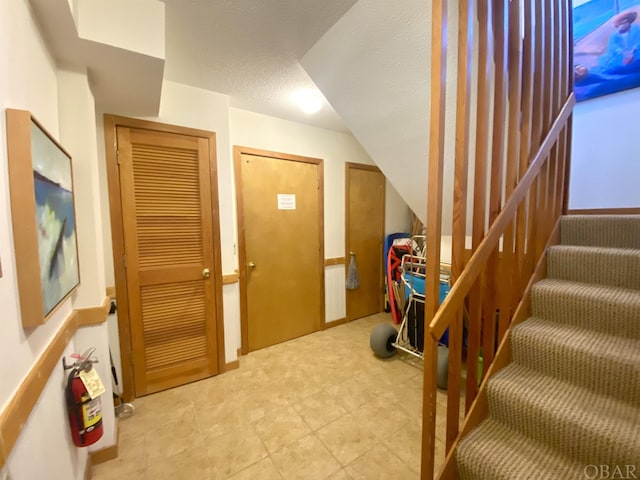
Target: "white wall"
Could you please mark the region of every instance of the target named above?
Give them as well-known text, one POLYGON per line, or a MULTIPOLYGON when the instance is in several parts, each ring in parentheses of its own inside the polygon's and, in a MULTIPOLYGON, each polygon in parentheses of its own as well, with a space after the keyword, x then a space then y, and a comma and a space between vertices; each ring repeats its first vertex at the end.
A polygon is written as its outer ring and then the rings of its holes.
POLYGON ((100 0, 77 0, 77 4, 72 9, 76 23, 79 37, 85 39, 160 58, 164 58, 165 43, 164 20, 164 3, 154 0, 137 0, 133 3, 129 0, 111 0, 107 2, 100 0))
POLYGON ((76 202, 76 215, 79 226, 78 243, 80 258, 86 260, 79 264, 82 287, 74 299, 74 308, 89 307, 101 304, 105 296, 105 277, 102 223, 99 215, 94 214, 101 211, 101 200, 98 194, 99 187, 97 144, 96 131, 92 128, 95 117, 95 106, 86 71, 75 72, 61 70, 58 75, 58 86, 60 109, 60 137, 73 160, 74 188, 76 196, 80 201, 76 202))
POLYGON ((637 118, 640 107, 640 88, 602 97, 577 104, 574 110, 572 161, 571 166, 569 209, 584 209, 640 207, 640 150, 638 141, 640 137, 640 123, 637 118))
MULTIPOLYGON (((85 75, 59 72, 46 46, 27 0, 0 2, 0 90, 0 223, 0 258, 4 275, 0 280, 0 303, 3 307, 3 319, 0 336, 0 408, 4 408, 36 361, 48 346, 74 307, 95 306, 104 300, 104 288, 92 278, 93 272, 83 274, 83 283, 77 293, 64 303, 43 326, 28 330, 22 328, 20 318, 15 262, 7 171, 5 108, 29 110, 42 124, 79 162, 75 177, 75 184, 91 183, 95 177, 91 162, 95 157, 95 148, 90 141, 94 131, 91 119, 92 98, 85 75)), ((87 458, 87 449, 78 449, 72 446, 66 418, 63 387, 65 379, 62 369, 57 364, 7 461, 8 474, 15 479, 47 478, 54 480, 79 479, 83 477, 87 458)), ((78 237, 81 244, 80 267, 92 265, 99 275, 101 260, 96 262, 92 252, 99 252, 101 239, 87 251, 86 244, 96 226, 92 219, 98 215, 98 210, 81 208, 78 212, 78 237)), ((84 331, 75 335, 65 350, 65 356, 90 344, 102 344, 103 351, 107 333, 84 331)), ((103 378, 108 388, 105 412, 106 439, 113 443, 113 410, 108 403, 111 399, 109 378, 103 378)), ((92 204, 93 200, 83 191, 77 193, 76 204, 92 204)))
POLYGON ((385 207, 385 234, 388 235, 394 233, 402 232, 411 233, 411 211, 400 195, 387 179, 385 183, 386 198, 385 207))

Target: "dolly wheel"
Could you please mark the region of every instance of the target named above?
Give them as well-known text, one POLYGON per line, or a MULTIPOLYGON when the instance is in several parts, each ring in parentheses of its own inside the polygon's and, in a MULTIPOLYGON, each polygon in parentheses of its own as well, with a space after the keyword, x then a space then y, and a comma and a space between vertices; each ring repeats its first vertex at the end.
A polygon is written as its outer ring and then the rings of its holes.
POLYGON ((388 358, 395 354, 396 349, 392 344, 396 339, 398 331, 394 327, 386 323, 381 323, 374 328, 370 336, 370 347, 376 355, 382 358, 388 358))

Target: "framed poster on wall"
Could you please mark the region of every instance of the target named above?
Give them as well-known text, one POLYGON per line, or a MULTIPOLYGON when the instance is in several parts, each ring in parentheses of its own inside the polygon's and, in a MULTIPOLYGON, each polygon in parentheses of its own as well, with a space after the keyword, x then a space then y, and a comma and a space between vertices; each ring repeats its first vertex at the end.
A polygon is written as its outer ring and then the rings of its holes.
POLYGON ((9 174, 13 231, 22 322, 24 327, 32 327, 44 323, 58 306, 80 285, 79 272, 75 208, 71 157, 44 129, 27 111, 8 109, 6 113, 9 174))
POLYGON ((628 89, 640 87, 640 0, 573 0, 574 38, 574 71, 576 100, 582 101, 628 89))

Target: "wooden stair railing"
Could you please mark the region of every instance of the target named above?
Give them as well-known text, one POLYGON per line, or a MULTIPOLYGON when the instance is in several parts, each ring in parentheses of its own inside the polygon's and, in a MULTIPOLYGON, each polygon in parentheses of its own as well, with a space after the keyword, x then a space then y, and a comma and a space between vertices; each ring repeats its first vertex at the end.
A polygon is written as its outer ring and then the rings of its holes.
POLYGON ((427 255, 425 324, 424 375, 422 454, 421 477, 427 479, 434 478, 436 468, 442 461, 436 458, 437 339, 449 328, 449 353, 445 449, 448 454, 459 434, 461 399, 467 414, 478 394, 479 379, 485 379, 498 347, 507 334, 517 308, 562 214, 566 211, 571 150, 572 113, 575 102, 573 91, 571 0, 458 0, 457 71, 455 153, 454 177, 452 184, 444 185, 445 117, 446 113, 448 0, 432 0, 431 102, 427 224, 427 255), (453 286, 443 304, 439 306, 440 237, 443 231, 443 192, 453 188, 453 211, 451 229, 453 286), (466 239, 470 236, 472 245, 470 259, 465 249, 466 239), (472 89, 477 92, 477 105, 472 105, 472 89), (477 56, 472 55, 474 41, 478 44, 477 56), (471 165, 474 173, 472 181, 468 178, 471 165), (475 82, 473 72, 476 64, 478 73, 475 82), (477 126, 473 135, 473 121, 477 126))

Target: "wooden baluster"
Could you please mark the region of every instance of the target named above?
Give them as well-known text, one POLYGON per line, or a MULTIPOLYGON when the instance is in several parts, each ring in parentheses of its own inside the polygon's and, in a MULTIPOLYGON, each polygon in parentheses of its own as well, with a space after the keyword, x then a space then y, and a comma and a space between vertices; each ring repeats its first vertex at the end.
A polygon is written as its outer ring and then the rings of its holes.
POLYGON ((423 407, 423 419, 421 465, 422 478, 430 479, 434 476, 436 411, 437 407, 437 343, 428 332, 429 325, 439 305, 439 291, 442 203, 445 117, 447 36, 447 0, 432 0, 431 73, 429 149, 429 167, 427 209, 428 214, 426 228, 427 238, 425 302, 425 325, 423 407))
POLYGON ((421 472, 421 479, 431 480, 434 478, 435 456, 435 444, 436 440, 435 435, 437 407, 437 361, 438 343, 429 335, 425 331, 424 346, 424 371, 423 404, 422 441, 421 472))
MULTIPOLYGON (((534 16, 535 18, 536 3, 525 0, 524 18, 523 67, 522 79, 523 83, 520 158, 518 180, 526 172, 529 160, 532 152, 533 114, 533 103, 534 79, 536 50, 534 16)), ((522 201, 518 209, 516 232, 516 246, 515 244, 518 281, 516 291, 523 292, 527 281, 525 277, 527 223, 528 219, 526 202, 522 201)), ((512 308, 516 307, 519 301, 518 296, 513 297, 512 308)))
POLYGON ((468 412, 478 392, 478 367, 481 341, 482 313, 481 295, 483 283, 481 274, 475 281, 469 292, 469 307, 468 330, 467 363, 467 375, 465 405, 465 412, 468 412))
MULTIPOLYGON (((555 76, 557 80, 554 85, 555 96, 554 113, 554 118, 558 114, 565 99, 565 95, 563 86, 566 81, 566 77, 571 71, 567 70, 566 65, 568 61, 566 57, 567 52, 566 39, 563 35, 565 31, 565 26, 566 18, 563 4, 566 5, 565 0, 558 0, 554 2, 556 22, 555 34, 557 49, 555 72, 557 72, 555 76)), ((555 151, 554 180, 553 199, 551 211, 554 225, 559 215, 559 206, 561 197, 559 195, 562 189, 561 175, 562 161, 565 146, 563 133, 559 139, 555 151)))
MULTIPOLYGON (((544 0, 546 13, 545 32, 545 76, 543 90, 544 105, 543 132, 546 135, 555 117, 555 84, 557 80, 557 74, 556 65, 558 53, 558 45, 555 31, 557 21, 554 4, 558 4, 558 0, 544 0)), ((548 236, 551 232, 554 224, 553 219, 550 213, 552 196, 552 153, 549 157, 543 173, 543 179, 541 196, 542 223, 537 244, 535 260, 535 264, 545 248, 548 236)))
MULTIPOLYGON (((563 3, 563 7, 566 14, 565 44, 567 47, 567 59, 565 65, 569 70, 568 74, 564 77, 567 79, 566 94, 568 96, 573 93, 574 89, 573 61, 574 55, 573 13, 571 0, 567 0, 563 3)), ((566 215, 569 205, 569 183, 571 167, 572 153, 572 144, 573 120, 571 115, 567 123, 565 147, 565 156, 563 178, 563 188, 562 213, 566 215)))
MULTIPOLYGON (((536 152, 541 145, 544 125, 544 90, 545 68, 545 12, 545 1, 538 1, 536 6, 535 13, 535 26, 534 24, 536 50, 535 61, 533 109, 532 144, 532 153, 536 152)), ((525 261, 525 266, 522 289, 524 289, 535 267, 536 247, 536 236, 537 222, 540 218, 539 208, 541 193, 541 182, 538 176, 529 195, 528 210, 527 245, 525 261)), ((529 157, 528 164, 533 160, 529 157)))
MULTIPOLYGON (((456 129, 453 220, 452 233, 452 267, 454 278, 458 278, 464 267, 467 213, 467 195, 469 152, 469 135, 471 84, 473 53, 473 32, 475 19, 472 0, 459 0, 458 56, 458 67, 456 129)), ((459 421, 462 357, 463 327, 463 309, 459 309, 452 319, 449 332, 448 396, 447 401, 447 417, 446 448, 448 452, 459 431, 459 421)))
POLYGON ((572 115, 567 123, 566 133, 565 134, 567 139, 566 144, 565 162, 563 176, 563 191, 562 212, 563 216, 567 214, 569 203, 569 184, 571 167, 572 149, 572 133, 573 129, 572 120, 572 115))
MULTIPOLYGON (((544 99, 545 91, 545 71, 546 73, 545 56, 546 46, 545 41, 546 37, 545 32, 545 0, 536 1, 534 30, 535 34, 534 41, 536 45, 535 56, 533 113, 533 122, 532 135, 533 151, 530 153, 535 153, 541 144, 543 137, 543 132, 545 125, 544 99)), ((529 158, 528 163, 533 159, 529 158)))
POLYGON ((531 276, 535 268, 536 238, 537 222, 539 211, 540 175, 538 175, 533 183, 529 193, 528 204, 527 246, 525 274, 525 281, 527 281, 531 276))
MULTIPOLYGON (((568 83, 567 96, 574 92, 574 82, 575 78, 573 74, 574 43, 574 32, 573 17, 572 0, 566 0, 567 2, 566 10, 567 14, 567 23, 568 27, 566 30, 568 53, 567 61, 570 68, 570 74, 567 75, 568 83)), ((572 119, 568 122, 572 123, 572 119)))
MULTIPOLYGON (((506 127, 507 82, 508 76, 508 38, 507 34, 509 29, 508 1, 500 0, 495 3, 491 19, 494 38, 494 58, 495 70, 494 89, 492 146, 489 201, 489 226, 491 226, 500 212, 502 205, 502 198, 506 127)), ((496 348, 496 314, 499 303, 499 298, 502 293, 497 287, 499 283, 498 274, 499 244, 492 253, 488 261, 486 273, 486 287, 483 305, 483 362, 484 372, 488 369, 492 362, 496 348)))
POLYGON ((550 168, 550 154, 546 157, 538 179, 538 209, 536 213, 537 220, 533 238, 534 244, 534 251, 532 264, 535 268, 547 242, 547 237, 550 232, 547 208, 548 204, 549 186, 550 178, 549 174, 550 168))
MULTIPOLYGON (((556 48, 555 62, 554 71, 557 73, 553 76, 554 82, 553 91, 554 95, 553 102, 553 117, 557 116, 564 100, 563 85, 567 72, 564 66, 566 59, 566 47, 563 36, 565 21, 563 5, 564 0, 558 0, 553 2, 555 22, 554 36, 556 48)), ((559 192, 563 188, 560 179, 561 158, 564 153, 563 135, 558 141, 553 153, 552 176, 553 180, 552 187, 550 214, 551 226, 555 225, 558 217, 559 192)))
POLYGON ((559 142, 557 173, 557 185, 555 203, 554 217, 557 219, 562 213, 562 207, 564 183, 565 163, 567 160, 567 138, 566 136, 567 130, 565 126, 561 135, 559 142))
MULTIPOLYGON (((485 232, 486 212, 488 147, 490 138, 489 128, 491 111, 490 100, 490 92, 493 62, 492 57, 493 47, 491 27, 492 9, 491 2, 478 2, 478 16, 479 48, 478 63, 479 67, 478 81, 477 124, 475 158, 472 251, 475 251, 484 237, 485 232)), ((467 360, 467 384, 465 404, 468 411, 477 393, 478 388, 477 375, 477 367, 480 350, 482 319, 482 299, 484 288, 484 274, 476 280, 469 294, 469 340, 467 360)))
POLYGON ((544 40, 543 61, 544 68, 543 81, 541 85, 543 104, 543 116, 542 129, 543 135, 547 134, 554 118, 553 113, 553 100, 554 92, 553 87, 555 79, 555 58, 557 54, 556 50, 557 46, 554 33, 556 19, 554 13, 553 3, 557 3, 558 0, 542 0, 545 9, 543 33, 544 40))
POLYGON ((554 81, 553 94, 554 92, 553 107, 553 119, 557 116, 564 100, 562 92, 563 77, 566 73, 564 68, 565 56, 565 47, 562 36, 564 20, 564 13, 562 7, 563 0, 554 0, 553 4, 555 20, 554 24, 555 28, 554 34, 556 49, 556 53, 555 57, 556 61, 554 68, 555 74, 553 77, 554 81))
MULTIPOLYGON (((509 17, 510 21, 509 38, 509 130, 507 149, 507 164, 505 194, 505 199, 509 199, 516 185, 519 167, 521 133, 520 120, 522 100, 523 74, 523 56, 521 12, 521 0, 509 2, 509 17)), ((503 244, 502 272, 501 277, 505 281, 499 286, 505 290, 499 306, 500 314, 498 332, 498 343, 502 340, 510 323, 513 299, 519 296, 519 292, 514 287, 518 284, 516 261, 514 249, 515 245, 515 232, 517 224, 515 219, 509 225, 505 233, 503 244)))
POLYGON ((560 140, 559 138, 551 153, 550 176, 549 195, 550 197, 547 212, 549 219, 549 233, 550 233, 557 220, 556 209, 557 192, 559 188, 558 179, 558 170, 560 146, 560 140))

